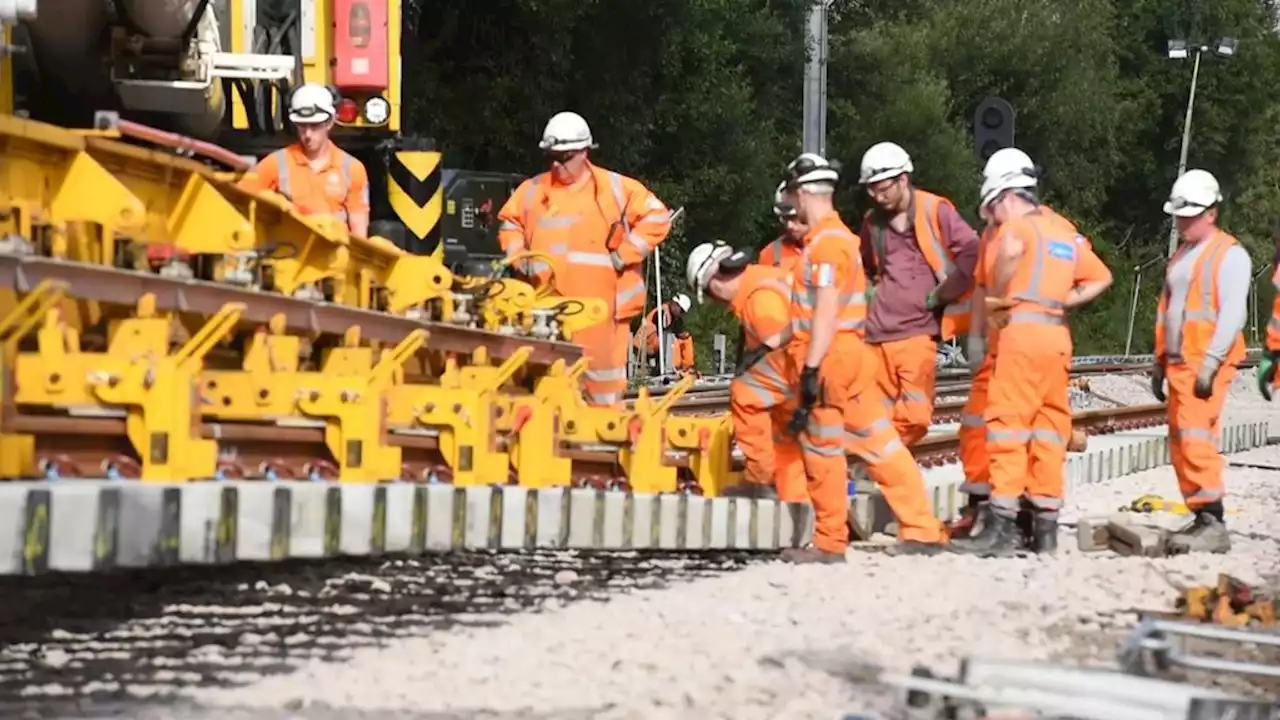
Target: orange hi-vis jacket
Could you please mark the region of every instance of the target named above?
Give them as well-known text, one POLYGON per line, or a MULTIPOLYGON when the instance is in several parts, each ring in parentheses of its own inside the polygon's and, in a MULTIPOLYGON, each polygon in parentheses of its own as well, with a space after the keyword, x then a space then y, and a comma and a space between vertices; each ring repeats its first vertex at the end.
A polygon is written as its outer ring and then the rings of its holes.
MULTIPOLYGON (((994 247, 987 248, 987 252, 999 253, 1001 244, 1008 238, 1023 242, 1023 250, 1003 287, 998 277, 985 285, 991 295, 1016 301, 1010 311, 1009 324, 998 333, 1002 346, 1014 344, 1040 352, 1061 352, 1070 357, 1072 344, 1065 308, 1068 295, 1079 283, 1108 278, 1111 273, 1093 252, 1090 244, 1074 225, 1058 214, 1039 209, 1002 225, 994 247)), ((995 259, 994 265, 999 266, 1001 260, 995 259)), ((997 266, 995 275, 1001 274, 997 266)))
POLYGON ((751 265, 745 269, 739 279, 739 286, 730 306, 731 310, 739 320, 744 332, 744 349, 756 349, 767 339, 777 336, 781 338, 776 347, 784 347, 791 339, 790 308, 792 292, 792 277, 790 271, 777 267, 762 265, 751 265))
POLYGON ((806 352, 812 332, 817 290, 824 287, 836 287, 838 292, 837 335, 850 332, 860 338, 864 336, 867 311, 866 294, 866 276, 861 264, 860 239, 842 220, 837 211, 832 211, 812 225, 806 237, 801 259, 792 270, 792 294, 791 311, 793 346, 801 353, 806 352))
POLYGON ((790 271, 801 257, 802 248, 781 235, 762 249, 758 257, 757 262, 762 265, 775 267, 790 271))
POLYGON ((607 298, 616 320, 629 320, 641 314, 646 299, 643 264, 651 252, 666 239, 671 227, 671 215, 665 205, 639 181, 588 163, 588 176, 571 188, 556 183, 549 172, 540 174, 523 182, 500 211, 499 243, 508 257, 525 250, 546 253, 555 259, 551 267, 540 260, 528 261, 524 272, 540 283, 552 282, 558 295, 607 298))
MULTIPOLYGON (((1218 289, 1219 269, 1228 252, 1238 241, 1228 233, 1219 230, 1211 239, 1202 241, 1209 244, 1195 261, 1185 301, 1180 354, 1185 363, 1196 367, 1203 360, 1211 343, 1220 309, 1218 289)), ((1168 285, 1160 295, 1155 328, 1155 355, 1162 360, 1167 356, 1165 321, 1169 303, 1168 285)), ((1233 366, 1242 361, 1247 353, 1243 333, 1238 333, 1224 361, 1224 365, 1233 366)), ((1172 258, 1167 267, 1172 268, 1175 262, 1172 258)), ((1177 252, 1183 252, 1185 245, 1177 252)))
POLYGON ((366 168, 360 161, 331 142, 327 166, 317 171, 313 169, 300 144, 295 143, 263 157, 252 173, 240 181, 241 187, 251 191, 274 190, 289 199, 299 212, 305 215, 328 214, 347 222, 351 214, 369 213, 370 209, 369 181, 366 168))
MULTIPOLYGON (((916 188, 912 194, 911 211, 916 242, 939 284, 955 272, 955 260, 944 241, 939 209, 942 204, 952 205, 951 200, 916 188)), ((971 288, 945 308, 941 323, 941 334, 944 340, 966 334, 970 325, 971 301, 973 293, 971 288)), ((863 217, 872 231, 871 243, 877 265, 883 267, 886 253, 884 225, 878 221, 875 213, 870 211, 863 217)))

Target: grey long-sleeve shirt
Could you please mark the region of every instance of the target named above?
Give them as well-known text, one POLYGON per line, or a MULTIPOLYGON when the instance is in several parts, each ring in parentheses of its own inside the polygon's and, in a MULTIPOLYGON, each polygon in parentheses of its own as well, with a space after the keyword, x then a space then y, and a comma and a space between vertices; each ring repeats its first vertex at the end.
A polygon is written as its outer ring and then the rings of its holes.
MULTIPOLYGON (((1247 297, 1252 274, 1252 263, 1248 253, 1241 245, 1235 245, 1227 251, 1217 273, 1219 310, 1207 356, 1223 362, 1236 337, 1243 329, 1247 320, 1247 297)), ((1167 275, 1166 286, 1168 301, 1165 323, 1167 360, 1171 362, 1181 362, 1182 330, 1186 298, 1190 287, 1192 270, 1209 243, 1201 242, 1177 255, 1167 275)))

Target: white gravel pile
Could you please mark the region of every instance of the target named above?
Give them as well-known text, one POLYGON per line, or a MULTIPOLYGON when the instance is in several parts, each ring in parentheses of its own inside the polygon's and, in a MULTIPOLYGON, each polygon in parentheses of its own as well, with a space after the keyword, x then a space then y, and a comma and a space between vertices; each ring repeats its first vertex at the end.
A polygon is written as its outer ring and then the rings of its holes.
MULTIPOLYGON (((498 626, 455 629, 426 637, 393 639, 383 647, 357 650, 342 664, 308 663, 296 672, 237 689, 195 691, 196 700, 213 704, 270 708, 300 707, 317 700, 338 707, 432 711, 608 708, 601 718, 827 718, 857 711, 881 718, 891 704, 886 691, 866 682, 868 663, 902 672, 920 663, 949 675, 965 655, 1109 662, 1120 634, 1135 621, 1134 609, 1170 609, 1175 592, 1169 581, 1206 583, 1225 570, 1253 583, 1275 574, 1280 566, 1280 473, 1231 467, 1228 477, 1234 548, 1229 556, 1192 556, 1155 560, 1079 554, 1064 530, 1062 554, 1052 559, 982 560, 951 555, 932 558, 890 557, 853 551, 846 566, 796 567, 771 563, 662 590, 642 590, 604 602, 578 602, 541 614, 518 615, 498 626)), ((1105 513, 1145 492, 1177 496, 1172 471, 1165 467, 1092 487, 1072 501, 1079 513, 1105 513)), ((1266 448, 1239 457, 1254 463, 1280 465, 1280 448, 1266 448)))

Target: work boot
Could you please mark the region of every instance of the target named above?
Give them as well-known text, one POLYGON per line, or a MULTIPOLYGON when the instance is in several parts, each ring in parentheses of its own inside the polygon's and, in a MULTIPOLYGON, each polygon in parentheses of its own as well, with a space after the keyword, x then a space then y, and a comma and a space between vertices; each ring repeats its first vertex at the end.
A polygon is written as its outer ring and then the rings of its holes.
POLYGON ((781 557, 784 562, 795 564, 842 564, 846 562, 844 551, 837 553, 823 550, 811 545, 801 548, 790 548, 782 551, 781 557))
POLYGON ((725 497, 731 497, 766 500, 777 500, 779 496, 774 486, 770 484, 750 482, 745 481, 724 489, 721 494, 725 497))
POLYGON ((1017 516, 1018 539, 1020 548, 1033 550, 1036 546, 1036 520, 1037 512, 1030 502, 1024 498, 1021 503, 1020 509, 1017 516))
POLYGON ((941 543, 932 543, 914 540, 905 540, 886 547, 885 554, 892 556, 932 556, 946 552, 947 546, 941 543))
POLYGON ((948 526, 948 535, 954 539, 971 537, 980 532, 987 519, 987 512, 989 496, 985 495, 969 494, 967 506, 961 510, 961 517, 948 526))
POLYGON ((1037 513, 1033 519, 1033 538, 1030 546, 1037 554, 1052 555, 1057 552, 1058 530, 1058 521, 1056 515, 1048 513, 1037 513))
POLYGON ((1223 520, 1211 510, 1202 509, 1197 511, 1193 524, 1188 528, 1172 535, 1169 539, 1167 545, 1168 554, 1173 555, 1192 553, 1213 553, 1224 554, 1230 550, 1231 544, 1228 531, 1223 520))
POLYGON ((1003 557, 1016 555, 1020 548, 1020 540, 1016 517, 1001 515, 993 511, 988 504, 980 510, 984 526, 979 531, 968 538, 951 541, 950 547, 954 552, 989 557, 1003 557))

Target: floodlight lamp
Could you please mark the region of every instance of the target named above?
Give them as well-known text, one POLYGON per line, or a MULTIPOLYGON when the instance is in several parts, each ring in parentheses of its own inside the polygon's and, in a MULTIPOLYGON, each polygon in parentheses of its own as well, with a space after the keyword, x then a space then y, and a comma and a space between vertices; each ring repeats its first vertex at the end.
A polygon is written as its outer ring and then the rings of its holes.
POLYGON ((1214 52, 1221 57, 1228 58, 1235 56, 1238 45, 1238 39, 1230 37, 1224 37, 1219 40, 1214 52))
POLYGON ((1168 40, 1168 57, 1171 59, 1184 59, 1188 57, 1189 51, 1188 42, 1184 40, 1168 40))

